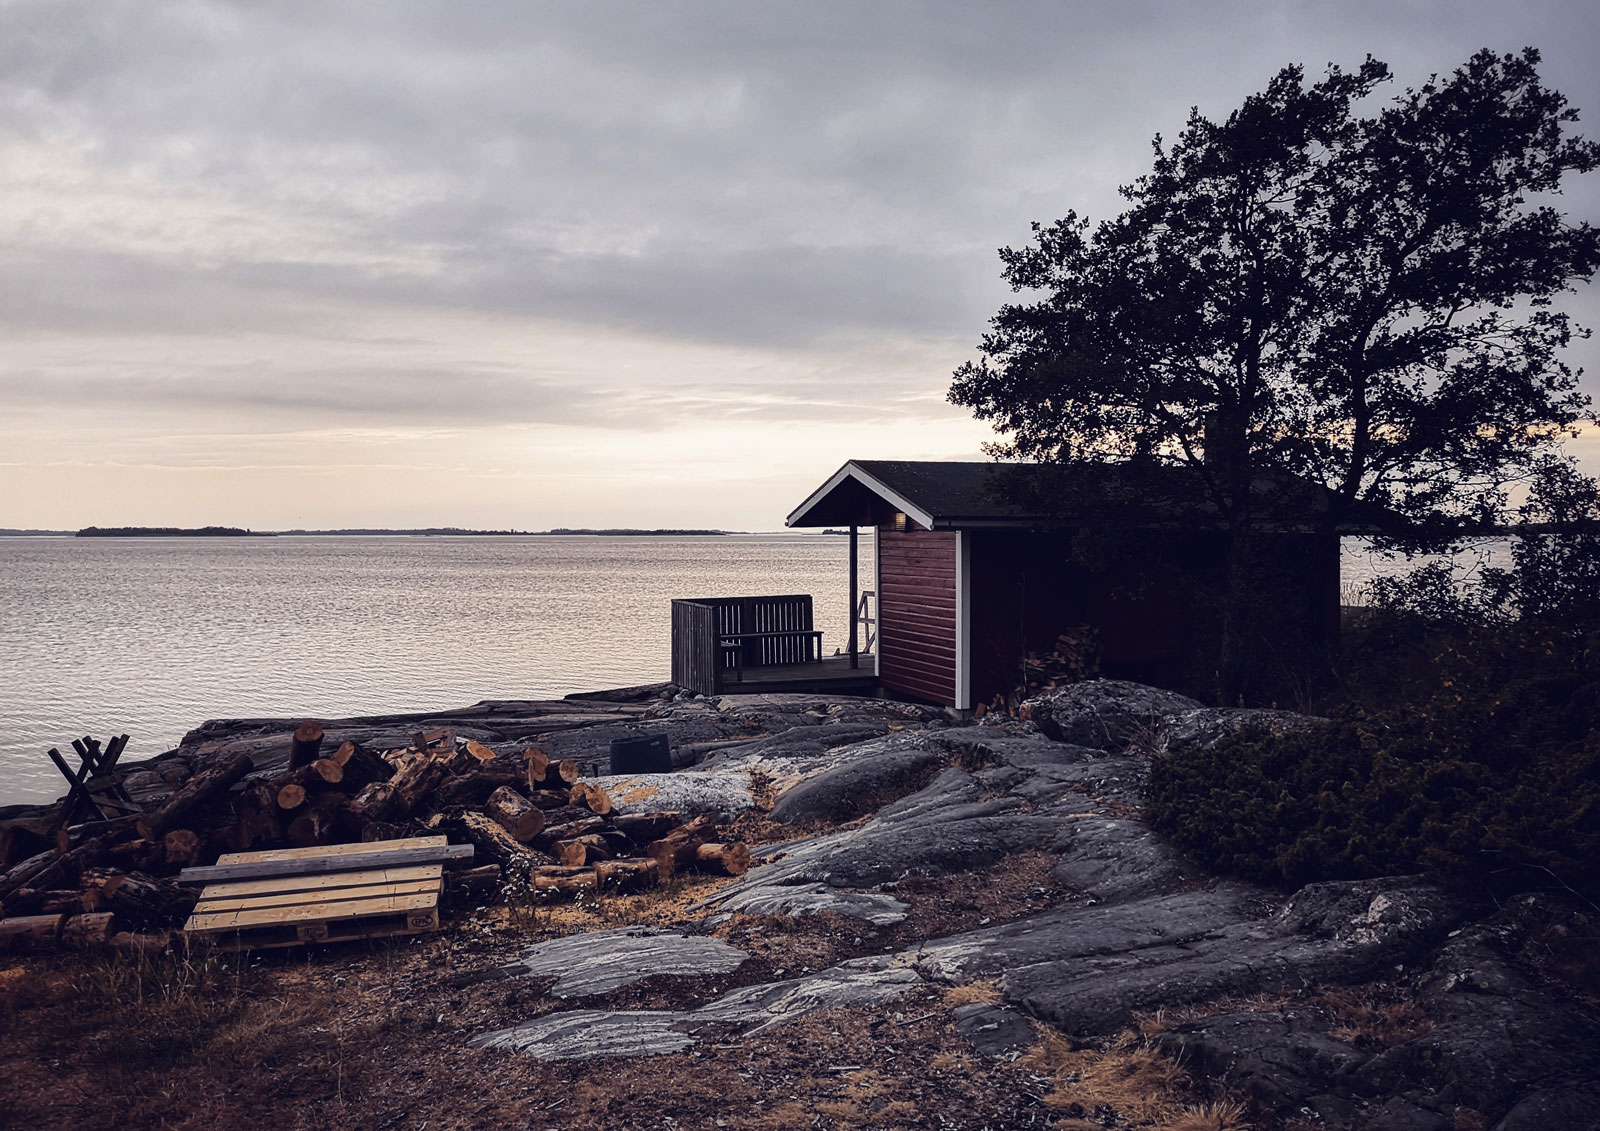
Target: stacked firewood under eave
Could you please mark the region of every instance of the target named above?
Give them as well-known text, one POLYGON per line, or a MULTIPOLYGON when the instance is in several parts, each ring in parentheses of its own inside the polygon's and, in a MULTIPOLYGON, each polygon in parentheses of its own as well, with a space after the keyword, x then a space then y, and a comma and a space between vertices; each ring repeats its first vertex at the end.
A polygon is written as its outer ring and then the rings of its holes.
POLYGON ((1051 650, 1043 654, 1029 652, 1021 659, 1019 684, 1007 695, 996 695, 989 704, 980 704, 976 712, 980 716, 992 711, 1014 714, 1022 702, 1044 691, 1096 678, 1100 675, 1101 647, 1098 631, 1092 626, 1080 625, 1060 634, 1051 650))
POLYGON ((686 871, 739 876, 750 866, 748 847, 716 840, 716 826, 706 818, 686 820, 676 812, 618 814, 603 787, 580 779, 576 762, 551 760, 535 745, 509 755, 443 730, 416 734, 408 747, 380 753, 349 742, 324 755, 321 726, 307 722, 294 733, 289 769, 275 778, 241 782, 254 767, 242 754, 200 772, 148 813, 61 831, 56 843, 20 860, 18 848, 39 849, 21 833, 6 839, 0 870, 0 950, 103 944, 143 951, 164 949, 198 896, 172 879, 181 868, 213 861, 223 853, 389 840, 435 832, 474 846, 479 867, 446 871, 445 899, 461 904, 491 902, 510 889, 549 898, 643 891, 686 871))

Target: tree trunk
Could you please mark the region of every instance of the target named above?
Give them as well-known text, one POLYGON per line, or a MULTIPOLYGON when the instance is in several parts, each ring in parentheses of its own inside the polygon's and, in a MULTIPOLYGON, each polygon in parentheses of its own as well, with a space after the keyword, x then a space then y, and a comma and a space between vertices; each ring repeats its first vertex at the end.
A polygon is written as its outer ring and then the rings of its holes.
POLYGON ((551 862, 549 857, 530 848, 517 840, 500 824, 479 812, 465 811, 458 817, 444 820, 440 823, 472 844, 480 855, 499 865, 506 879, 512 881, 521 881, 534 869, 551 862))
POLYGON ((86 874, 80 896, 81 910, 88 912, 112 911, 121 919, 140 927, 163 927, 179 925, 192 910, 199 896, 198 890, 186 889, 172 882, 136 872, 127 874, 102 872, 86 874))
POLYGON ((663 880, 658 859, 646 857, 604 861, 594 864, 597 891, 625 893, 643 890, 655 886, 663 880))
POLYGON ((157 810, 138 818, 137 827, 141 837, 152 841, 159 840, 166 831, 183 823, 190 814, 221 794, 253 768, 252 760, 242 752, 224 764, 210 768, 193 776, 157 810))
POLYGON ((661 863, 661 879, 669 878, 675 869, 691 867, 695 862, 695 853, 699 846, 709 841, 715 830, 715 824, 707 817, 700 817, 674 829, 648 846, 648 855, 661 863))
POLYGON ((490 796, 484 806, 484 813, 502 825, 517 842, 526 844, 541 832, 545 825, 545 813, 508 786, 502 786, 490 796))
POLYGON ((594 869, 586 867, 546 866, 533 869, 529 878, 534 891, 572 896, 596 891, 597 877, 594 869))
POLYGON ((170 829, 163 837, 162 843, 166 863, 170 866, 181 868, 196 864, 201 854, 201 843, 197 834, 191 829, 170 829))
POLYGON ((323 726, 317 720, 305 720, 299 724, 292 736, 288 768, 292 770, 315 761, 319 756, 324 734, 323 726))
POLYGON ((328 793, 318 797, 306 806, 289 824, 284 835, 292 847, 301 848, 327 845, 335 842, 340 820, 343 816, 348 799, 344 794, 328 793))
POLYGON ((563 865, 572 866, 582 866, 609 859, 614 855, 604 837, 598 834, 589 834, 574 839, 558 842, 553 849, 563 865))
POLYGON ((487 767, 447 781, 435 793, 436 802, 442 806, 482 807, 492 795, 501 788, 521 784, 522 775, 514 771, 487 767))
POLYGON ((699 870, 715 874, 734 876, 744 875, 750 865, 750 851, 745 843, 706 843, 698 846, 695 851, 695 864, 699 870))
POLYGON ((625 835, 629 840, 643 848, 647 848, 650 843, 667 835, 671 830, 685 823, 681 814, 672 810, 652 813, 630 814, 613 814, 609 816, 610 827, 625 835))
POLYGON ((0 919, 0 950, 50 950, 67 947, 78 947, 107 942, 112 913, 73 915, 42 915, 0 919))
POLYGON ((603 816, 612 812, 613 802, 607 791, 598 784, 581 782, 572 785, 570 793, 570 804, 581 805, 598 815, 603 816))

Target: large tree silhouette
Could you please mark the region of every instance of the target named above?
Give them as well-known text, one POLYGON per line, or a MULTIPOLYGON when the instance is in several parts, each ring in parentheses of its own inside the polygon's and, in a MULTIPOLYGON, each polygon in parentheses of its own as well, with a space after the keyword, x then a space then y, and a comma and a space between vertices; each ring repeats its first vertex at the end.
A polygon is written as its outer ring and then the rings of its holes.
POLYGON ((1515 55, 1480 52, 1454 73, 1378 103, 1389 69, 1371 58, 1351 74, 1334 67, 1309 86, 1300 67, 1289 67, 1220 123, 1195 112, 1170 148, 1156 138, 1152 170, 1121 191, 1129 207, 1097 225, 1075 213, 1035 231, 1033 244, 1001 251, 1005 279, 1028 300, 1002 307, 982 341, 979 359, 957 369, 950 396, 1001 432, 996 454, 1068 465, 1109 460, 1144 466, 1184 465, 1228 536, 1228 594, 1220 642, 1218 692, 1229 703, 1240 696, 1244 621, 1263 477, 1291 473, 1326 489, 1315 519, 1333 529, 1356 512, 1385 514, 1395 543, 1422 549, 1502 514, 1509 485, 1533 473, 1590 406, 1560 352, 1580 330, 1551 301, 1600 266, 1600 237, 1589 224, 1571 222, 1551 203, 1566 176, 1600 164, 1600 147, 1571 133, 1577 112, 1539 80, 1536 50, 1515 55))

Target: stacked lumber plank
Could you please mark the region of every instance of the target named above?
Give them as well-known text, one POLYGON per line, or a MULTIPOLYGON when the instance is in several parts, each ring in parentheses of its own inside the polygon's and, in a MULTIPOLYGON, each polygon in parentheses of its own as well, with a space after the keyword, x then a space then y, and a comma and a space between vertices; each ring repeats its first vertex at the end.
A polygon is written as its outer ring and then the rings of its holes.
POLYGON ((206 884, 183 930, 191 940, 203 939, 228 949, 256 949, 421 933, 437 929, 445 861, 471 857, 471 846, 450 846, 443 835, 326 847, 226 854, 213 866, 184 869, 179 882, 206 884))

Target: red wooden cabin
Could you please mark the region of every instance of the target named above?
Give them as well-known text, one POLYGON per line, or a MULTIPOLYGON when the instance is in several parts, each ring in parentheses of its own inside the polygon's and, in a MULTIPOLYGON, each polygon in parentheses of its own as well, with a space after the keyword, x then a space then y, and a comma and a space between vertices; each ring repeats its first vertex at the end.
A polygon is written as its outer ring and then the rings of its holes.
MULTIPOLYGON (((1080 512, 1054 494, 1055 504, 1038 506, 1039 493, 1057 491, 1062 469, 982 462, 849 461, 788 516, 787 526, 871 528, 876 544, 878 644, 872 660, 883 691, 960 709, 969 709, 1017 687, 1023 655, 1049 650, 1060 633, 1086 625, 1098 630, 1103 674, 1198 690, 1196 642, 1221 586, 1222 533, 1201 506, 1149 505, 1147 495, 1116 494, 1125 476, 1108 466, 1089 483, 1077 482, 1080 512), (1164 568, 1156 580, 1129 584, 1140 563, 1111 559, 1088 567, 1074 551, 1073 538, 1087 526, 1117 523, 1129 529, 1160 532, 1164 568), (1030 495, 1035 506, 1004 501, 1030 495)), ((1306 517, 1316 508, 1315 490, 1299 483, 1273 501, 1282 518, 1268 527, 1272 557, 1281 564, 1282 592, 1262 595, 1285 609, 1301 641, 1324 641, 1339 631, 1339 539, 1306 517)))

